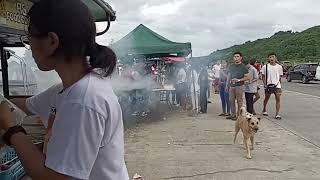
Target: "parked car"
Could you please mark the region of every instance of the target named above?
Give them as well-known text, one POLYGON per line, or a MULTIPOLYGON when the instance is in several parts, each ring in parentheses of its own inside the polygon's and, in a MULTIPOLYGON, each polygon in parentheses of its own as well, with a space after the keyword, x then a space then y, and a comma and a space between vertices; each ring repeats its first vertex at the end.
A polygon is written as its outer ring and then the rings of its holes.
POLYGON ((290 82, 293 80, 301 80, 304 84, 309 82, 310 81, 315 80, 316 70, 319 64, 317 63, 306 63, 304 64, 299 64, 290 69, 287 76, 287 81, 290 82))

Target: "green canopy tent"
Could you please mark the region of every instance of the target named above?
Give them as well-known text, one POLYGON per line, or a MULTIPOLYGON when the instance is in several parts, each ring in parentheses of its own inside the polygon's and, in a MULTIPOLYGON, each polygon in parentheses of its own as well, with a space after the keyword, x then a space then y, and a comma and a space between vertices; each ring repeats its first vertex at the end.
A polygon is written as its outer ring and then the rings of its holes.
POLYGON ((185 57, 192 53, 191 43, 180 43, 171 41, 153 31, 142 24, 141 24, 137 27, 127 35, 118 41, 111 45, 111 47, 116 53, 119 58, 126 57, 132 55, 138 55, 152 58, 153 57, 165 57, 174 54, 179 57, 185 57))

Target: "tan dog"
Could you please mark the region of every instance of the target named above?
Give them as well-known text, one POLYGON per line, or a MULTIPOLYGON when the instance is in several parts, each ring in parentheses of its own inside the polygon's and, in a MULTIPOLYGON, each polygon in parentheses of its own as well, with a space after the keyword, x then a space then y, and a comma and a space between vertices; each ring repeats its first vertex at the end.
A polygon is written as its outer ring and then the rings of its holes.
POLYGON ((247 158, 250 159, 252 158, 251 153, 251 151, 249 147, 249 139, 251 140, 252 150, 254 149, 254 137, 259 128, 258 126, 261 119, 247 112, 245 107, 241 107, 239 115, 235 123, 235 133, 234 142, 235 144, 238 133, 240 130, 241 129, 244 138, 243 141, 244 146, 247 151, 247 158))

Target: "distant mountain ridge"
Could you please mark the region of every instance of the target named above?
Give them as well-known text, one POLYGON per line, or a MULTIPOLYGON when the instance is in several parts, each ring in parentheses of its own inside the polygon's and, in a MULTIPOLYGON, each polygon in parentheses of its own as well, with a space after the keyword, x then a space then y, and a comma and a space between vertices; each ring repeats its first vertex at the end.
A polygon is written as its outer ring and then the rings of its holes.
POLYGON ((226 49, 218 50, 210 54, 209 58, 213 60, 227 59, 231 60, 234 52, 238 51, 242 52, 245 58, 255 58, 261 61, 267 60, 266 59, 267 54, 271 52, 275 52, 280 60, 285 61, 320 61, 320 26, 316 26, 300 32, 284 31, 277 32, 272 36, 268 38, 260 39, 253 41, 248 41, 245 43, 240 45, 236 45, 226 49))

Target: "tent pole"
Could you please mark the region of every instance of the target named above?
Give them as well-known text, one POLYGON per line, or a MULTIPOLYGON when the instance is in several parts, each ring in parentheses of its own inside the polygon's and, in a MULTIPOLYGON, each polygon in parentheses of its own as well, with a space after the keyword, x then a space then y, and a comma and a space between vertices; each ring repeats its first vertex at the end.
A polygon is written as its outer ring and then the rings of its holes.
POLYGON ((1 61, 2 80, 3 92, 4 97, 9 98, 9 89, 8 72, 8 65, 7 60, 4 49, 3 45, 1 43, 0 47, 1 61))

